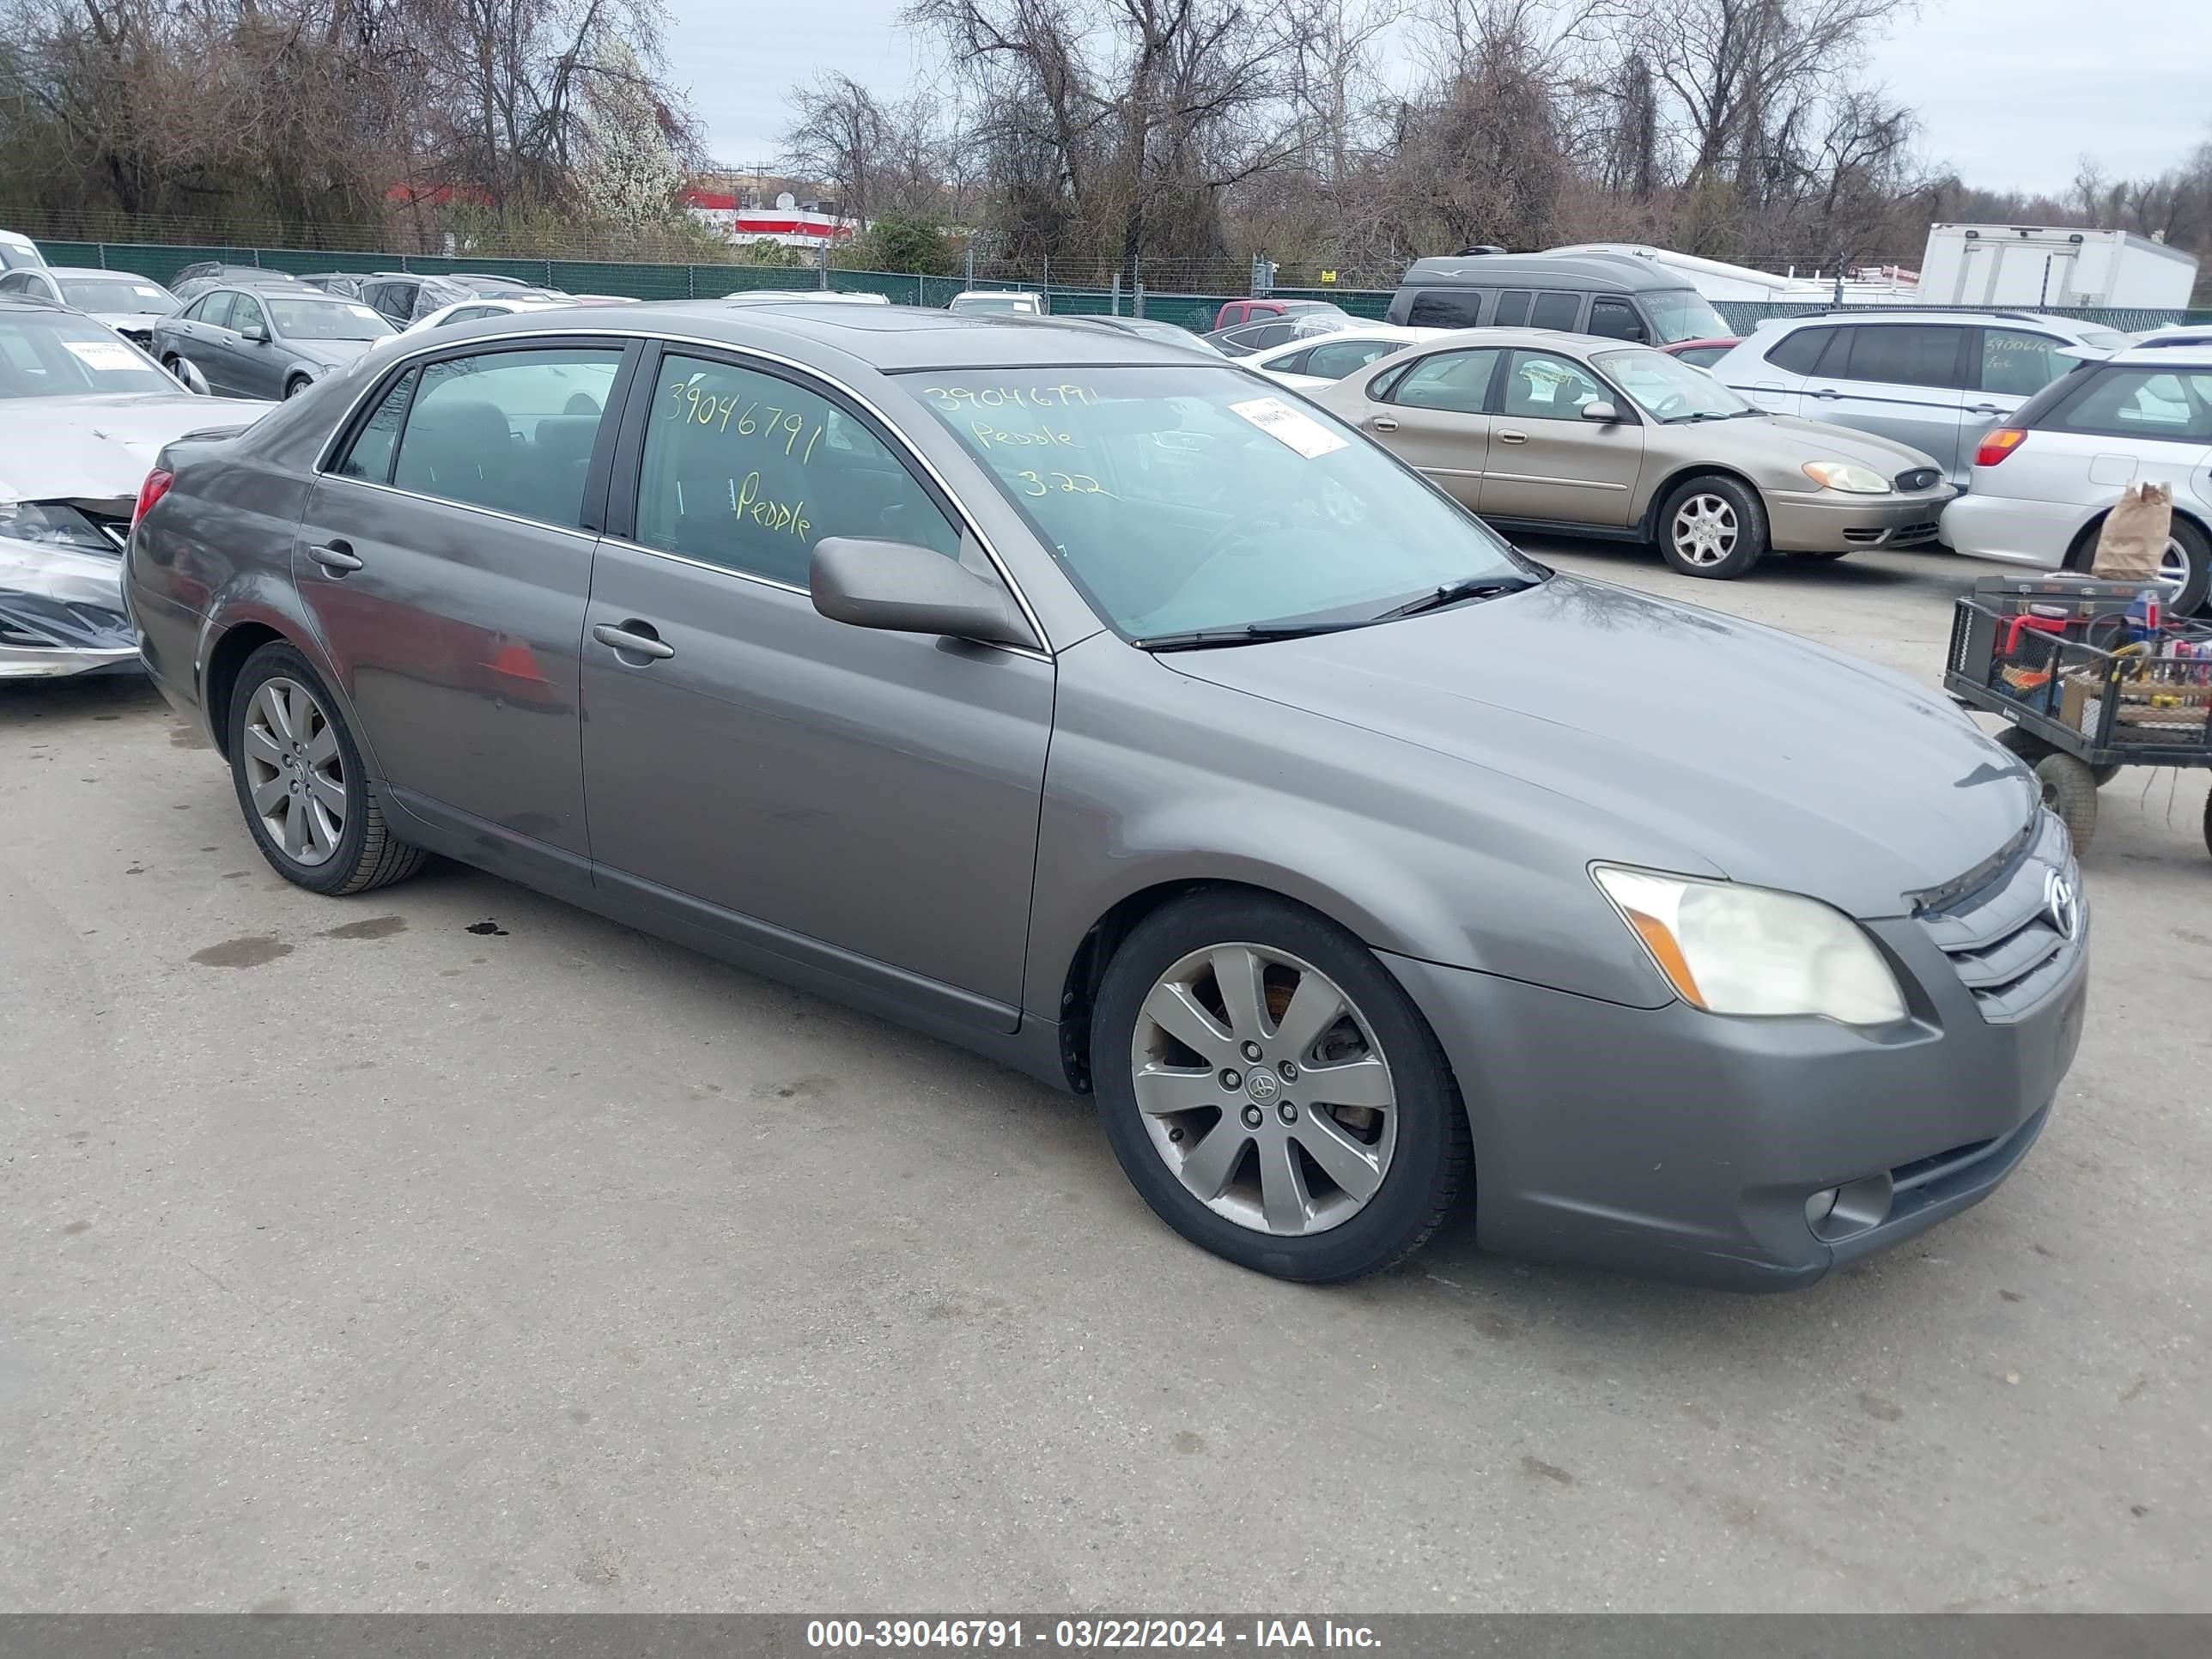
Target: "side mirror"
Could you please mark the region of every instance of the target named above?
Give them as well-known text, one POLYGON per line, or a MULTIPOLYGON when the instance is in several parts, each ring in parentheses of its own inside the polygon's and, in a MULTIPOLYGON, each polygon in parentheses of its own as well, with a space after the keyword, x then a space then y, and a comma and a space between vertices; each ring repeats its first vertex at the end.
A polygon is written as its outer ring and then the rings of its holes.
POLYGON ((815 609, 823 616, 853 626, 1030 647, 1040 644, 1002 585, 934 550, 912 544, 848 538, 827 538, 815 546, 809 586, 815 609))
POLYGON ((210 395, 210 389, 204 376, 190 361, 180 357, 177 361, 172 374, 190 392, 197 395, 210 395))
POLYGON ((251 343, 266 344, 270 337, 264 325, 251 324, 240 330, 242 337, 251 343))
POLYGON ((1602 423, 1617 423, 1620 420, 1618 410, 1612 403, 1597 401, 1583 405, 1579 413, 1583 420, 1602 423))

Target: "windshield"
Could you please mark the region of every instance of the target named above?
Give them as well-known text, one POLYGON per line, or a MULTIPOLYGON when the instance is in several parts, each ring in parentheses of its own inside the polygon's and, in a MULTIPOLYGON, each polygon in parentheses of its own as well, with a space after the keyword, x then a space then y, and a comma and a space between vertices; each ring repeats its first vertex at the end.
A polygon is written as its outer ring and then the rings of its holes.
POLYGON ((1656 328, 1659 343, 1731 337, 1734 332, 1711 304, 1692 289, 1646 291, 1635 296, 1656 328))
POLYGON ((381 316, 366 305, 338 300, 280 299, 264 296, 277 334, 288 339, 361 341, 380 337, 395 331, 381 316))
POLYGON ((1751 404, 1704 371, 1658 351, 1638 347, 1594 353, 1589 362, 1620 388, 1642 411, 1663 422, 1723 418, 1759 412, 1751 404))
POLYGON ((59 283, 64 298, 70 306, 87 312, 149 313, 173 310, 177 301, 166 289, 149 282, 125 277, 109 278, 62 278, 59 283))
POLYGON ((88 319, 62 313, 0 313, 0 398, 97 394, 180 393, 183 389, 149 359, 106 327, 88 319))
POLYGON ((1356 623, 1454 583, 1491 579, 1518 586, 1538 574, 1471 515, 1318 407, 1301 404, 1233 368, 1198 363, 1170 366, 921 372, 914 383, 921 400, 977 459, 1052 550, 1102 617, 1128 638, 1281 624, 1356 623))

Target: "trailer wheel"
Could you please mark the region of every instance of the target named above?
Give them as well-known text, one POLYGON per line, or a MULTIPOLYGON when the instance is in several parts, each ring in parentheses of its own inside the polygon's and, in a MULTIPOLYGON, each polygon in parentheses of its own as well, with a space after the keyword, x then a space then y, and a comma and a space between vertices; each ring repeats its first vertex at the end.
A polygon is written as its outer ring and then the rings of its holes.
POLYGON ((2044 805, 2061 817, 2069 830, 2076 853, 2086 852, 2094 839, 2098 818, 2097 780, 2090 766, 2071 755, 2053 750, 2034 763, 2033 769, 2040 782, 2044 805))
POLYGON ((2097 787, 2100 789, 2113 781, 2123 769, 2122 764, 2115 763, 2090 768, 2097 787))
POLYGON ((2020 726, 2008 725, 1996 733, 1993 740, 2019 757, 2033 770, 2045 756, 2057 752, 2050 744, 2020 726))

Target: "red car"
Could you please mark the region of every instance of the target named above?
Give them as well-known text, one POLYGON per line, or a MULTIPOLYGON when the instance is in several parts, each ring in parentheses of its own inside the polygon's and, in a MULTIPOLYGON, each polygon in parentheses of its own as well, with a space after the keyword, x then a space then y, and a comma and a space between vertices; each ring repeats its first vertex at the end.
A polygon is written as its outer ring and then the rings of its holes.
POLYGON ((1254 320, 1291 316, 1310 311, 1340 311, 1341 307, 1327 301, 1250 298, 1231 301, 1222 305, 1212 328, 1217 331, 1254 320))
POLYGON ((1696 367, 1708 369, 1732 348, 1740 343, 1740 338, 1729 337, 1690 340, 1662 345, 1658 349, 1668 355, 1680 358, 1696 367))

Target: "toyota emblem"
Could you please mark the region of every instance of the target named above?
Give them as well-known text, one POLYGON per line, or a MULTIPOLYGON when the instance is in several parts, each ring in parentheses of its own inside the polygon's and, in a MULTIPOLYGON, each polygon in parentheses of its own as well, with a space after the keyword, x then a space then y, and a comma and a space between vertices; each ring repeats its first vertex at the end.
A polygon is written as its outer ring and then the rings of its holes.
POLYGON ((2047 872, 2045 888, 2045 907, 2063 941, 2072 941, 2079 924, 2078 900, 2074 888, 2065 876, 2056 869, 2047 872))

